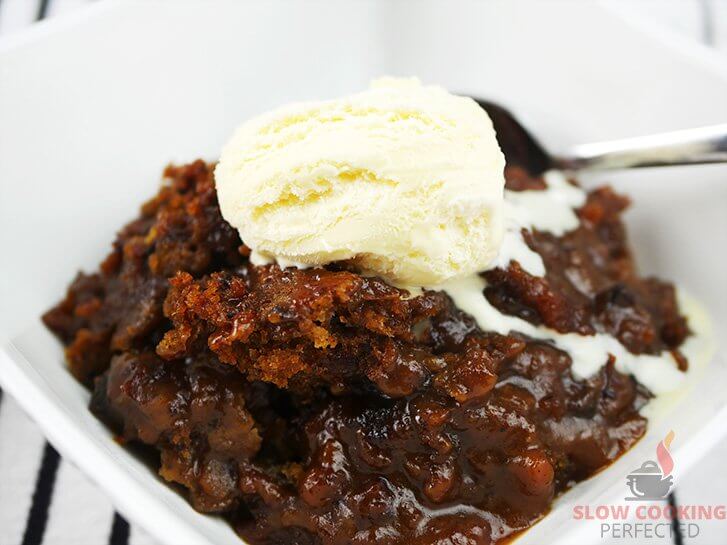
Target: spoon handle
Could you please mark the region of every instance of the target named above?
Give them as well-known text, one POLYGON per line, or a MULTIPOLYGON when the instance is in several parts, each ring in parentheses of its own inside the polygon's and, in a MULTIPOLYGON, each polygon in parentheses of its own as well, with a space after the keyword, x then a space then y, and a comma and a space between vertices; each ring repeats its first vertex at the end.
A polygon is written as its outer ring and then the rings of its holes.
POLYGON ((706 164, 727 162, 727 123, 717 125, 633 138, 581 145, 573 148, 567 156, 554 158, 557 166, 566 170, 606 170, 660 166, 706 164))

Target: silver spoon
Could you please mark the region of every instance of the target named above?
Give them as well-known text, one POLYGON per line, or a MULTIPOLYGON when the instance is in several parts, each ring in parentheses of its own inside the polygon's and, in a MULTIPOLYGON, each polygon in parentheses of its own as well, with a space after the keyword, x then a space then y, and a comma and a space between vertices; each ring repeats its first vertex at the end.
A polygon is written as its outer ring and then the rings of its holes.
POLYGON ((551 156, 508 110, 494 103, 476 99, 492 118, 500 144, 509 162, 522 165, 533 173, 538 174, 549 168, 557 168, 574 171, 583 170, 607 170, 661 166, 727 163, 727 123, 699 128, 577 146, 564 155, 551 156))
POLYGON ((727 163, 727 123, 698 128, 668 132, 646 136, 580 145, 573 148, 564 156, 552 157, 555 165, 564 170, 606 170, 661 166, 727 163))

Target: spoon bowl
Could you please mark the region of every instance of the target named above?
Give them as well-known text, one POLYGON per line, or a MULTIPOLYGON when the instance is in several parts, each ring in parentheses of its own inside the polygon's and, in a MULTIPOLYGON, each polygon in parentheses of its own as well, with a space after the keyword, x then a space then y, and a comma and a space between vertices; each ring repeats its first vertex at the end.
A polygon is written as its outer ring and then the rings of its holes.
POLYGON ((508 161, 523 166, 532 174, 540 174, 551 167, 572 172, 590 170, 609 170, 666 166, 727 163, 727 123, 697 128, 576 146, 564 155, 553 156, 527 131, 507 109, 495 103, 480 99, 474 99, 485 110, 492 120, 502 149, 508 161))

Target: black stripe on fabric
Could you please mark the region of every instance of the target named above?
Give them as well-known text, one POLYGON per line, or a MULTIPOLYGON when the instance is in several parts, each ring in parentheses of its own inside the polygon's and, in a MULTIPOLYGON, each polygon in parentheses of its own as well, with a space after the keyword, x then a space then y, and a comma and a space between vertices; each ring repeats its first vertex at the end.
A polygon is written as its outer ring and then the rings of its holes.
POLYGON ((129 541, 130 528, 128 523, 122 515, 115 511, 109 541, 109 545, 127 545, 129 541))
POLYGON ((50 0, 39 0, 38 10, 36 16, 36 20, 38 21, 43 19, 47 16, 50 0))
POLYGON ((668 495, 668 502, 672 510, 673 514, 671 525, 672 527, 672 533, 673 541, 674 545, 683 545, 683 537, 681 533, 680 521, 678 515, 676 505, 677 507, 677 503, 674 491, 668 495))
POLYGON ((715 46, 715 35, 714 12, 711 0, 700 0, 699 3, 702 22, 702 39, 705 44, 709 46, 715 46))
POLYGON ((22 545, 40 545, 43 539, 48 519, 49 509, 52 499, 60 459, 58 453, 47 441, 44 448, 40 469, 37 478, 30 508, 22 541, 22 545))

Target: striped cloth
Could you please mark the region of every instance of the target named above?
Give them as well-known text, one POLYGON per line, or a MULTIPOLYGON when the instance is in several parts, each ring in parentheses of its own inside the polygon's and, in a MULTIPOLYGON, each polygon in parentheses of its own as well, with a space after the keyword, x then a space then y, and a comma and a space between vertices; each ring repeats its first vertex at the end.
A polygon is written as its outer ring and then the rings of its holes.
POLYGON ((0 391, 0 461, 0 545, 92 545, 154 545, 155 541, 140 529, 131 526, 114 509, 102 491, 90 482, 74 465, 61 459, 53 447, 45 441, 41 433, 14 400, 0 391))
MULTIPOLYGON (((14 401, 0 391, 0 496, 0 545, 156 545, 155 541, 139 528, 132 526, 114 510, 106 496, 73 465, 63 460, 14 401)), ((676 14, 672 8, 673 26, 727 52, 727 0, 714 3, 710 0, 693 0, 692 18, 681 16, 685 10, 685 3, 676 14), (715 7, 721 12, 715 23, 709 15, 715 7)), ((34 22, 59 13, 81 8, 92 0, 0 0, 0 36, 14 32, 34 22)), ((673 543, 681 545, 682 538, 677 531, 673 543)), ((668 23, 669 12, 668 5, 662 18, 668 23)), ((677 501, 673 496, 668 499, 673 504, 677 501)), ((677 529, 679 521, 673 521, 677 529)))
POLYGON ((44 438, 33 422, 24 413, 13 399, 0 392, 0 458, 0 545, 92 545, 154 545, 155 541, 139 528, 131 527, 113 508, 106 496, 73 465, 61 459, 56 451, 44 438))

